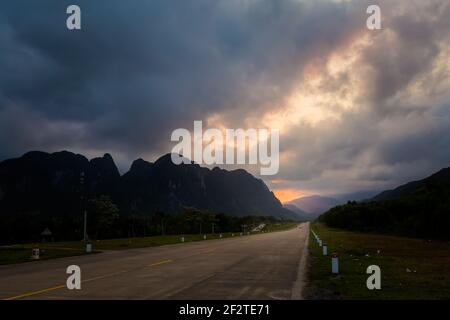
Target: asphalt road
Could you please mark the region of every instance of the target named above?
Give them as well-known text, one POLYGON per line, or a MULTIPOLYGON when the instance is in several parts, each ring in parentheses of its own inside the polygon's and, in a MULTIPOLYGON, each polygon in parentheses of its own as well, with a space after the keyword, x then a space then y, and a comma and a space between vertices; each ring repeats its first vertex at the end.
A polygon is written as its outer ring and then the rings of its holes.
POLYGON ((304 273, 304 251, 309 225, 303 224, 297 228, 285 231, 264 234, 140 249, 104 252, 99 254, 4 266, 0 266, 0 299, 230 299, 300 299, 304 273), (66 286, 67 275, 66 268, 74 264, 81 268, 82 290, 69 290, 66 286))

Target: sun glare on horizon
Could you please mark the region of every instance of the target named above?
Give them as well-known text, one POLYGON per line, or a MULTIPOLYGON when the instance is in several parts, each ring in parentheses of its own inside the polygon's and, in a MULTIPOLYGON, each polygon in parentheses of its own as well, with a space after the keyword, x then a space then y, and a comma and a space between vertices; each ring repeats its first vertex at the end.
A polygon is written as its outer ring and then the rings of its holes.
POLYGON ((275 195, 283 204, 296 199, 307 195, 308 194, 303 191, 298 189, 292 189, 286 188, 288 189, 281 189, 273 190, 273 191, 275 195))

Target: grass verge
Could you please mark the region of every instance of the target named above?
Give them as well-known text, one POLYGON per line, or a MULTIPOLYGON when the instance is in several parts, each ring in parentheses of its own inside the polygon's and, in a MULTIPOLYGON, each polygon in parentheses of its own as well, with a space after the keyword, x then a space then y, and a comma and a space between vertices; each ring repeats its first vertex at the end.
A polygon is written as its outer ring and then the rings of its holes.
POLYGON ((31 258, 31 248, 38 247, 44 251, 40 255, 40 260, 45 260, 65 257, 81 255, 86 254, 80 245, 80 249, 70 248, 61 248, 44 245, 36 245, 29 244, 25 245, 17 245, 9 247, 4 247, 0 248, 0 265, 19 263, 33 261, 31 258))
POLYGON ((450 243, 398 237, 383 235, 359 233, 330 228, 321 223, 312 223, 311 227, 328 247, 329 256, 323 256, 321 250, 311 233, 309 246, 310 256, 309 263, 307 296, 311 299, 450 299, 450 243), (381 269, 381 290, 367 290, 366 281, 370 275, 365 272, 370 265, 378 265, 381 269), (340 275, 335 276, 331 275, 331 259, 330 254, 337 251, 339 258, 340 275))
MULTIPOLYGON (((0 247, 0 265, 18 263, 31 261, 31 249, 37 247, 44 250, 44 254, 41 255, 41 260, 80 255, 85 254, 84 249, 84 243, 80 241, 71 241, 67 242, 49 242, 45 243, 17 245, 8 247, 0 247)), ((93 249, 97 252, 104 250, 122 250, 127 249, 151 247, 164 245, 181 243, 181 238, 184 237, 184 242, 204 241, 204 234, 189 234, 187 235, 170 235, 113 239, 91 241, 93 249)), ((265 226, 262 231, 265 232, 272 232, 290 229, 295 227, 298 223, 277 223, 265 226)), ((230 233, 223 233, 207 234, 206 239, 208 240, 235 237, 240 237, 241 233, 238 232, 230 233)), ((242 233, 243 236, 258 234, 261 232, 242 233)))

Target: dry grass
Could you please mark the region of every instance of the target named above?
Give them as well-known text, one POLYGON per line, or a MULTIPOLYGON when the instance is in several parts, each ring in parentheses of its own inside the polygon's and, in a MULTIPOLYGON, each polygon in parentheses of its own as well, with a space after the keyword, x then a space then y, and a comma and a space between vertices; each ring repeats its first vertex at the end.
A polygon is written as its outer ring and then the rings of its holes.
POLYGON ((329 253, 335 251, 339 254, 340 270, 340 276, 331 276, 331 257, 322 257, 322 249, 316 244, 314 237, 310 237, 310 292, 318 293, 317 297, 330 297, 348 299, 450 299, 450 243, 372 234, 355 233, 326 227, 322 224, 314 223, 311 227, 328 246, 329 253), (366 286, 367 277, 366 270, 369 265, 378 265, 381 269, 382 275, 381 279, 382 290, 368 290, 366 286))

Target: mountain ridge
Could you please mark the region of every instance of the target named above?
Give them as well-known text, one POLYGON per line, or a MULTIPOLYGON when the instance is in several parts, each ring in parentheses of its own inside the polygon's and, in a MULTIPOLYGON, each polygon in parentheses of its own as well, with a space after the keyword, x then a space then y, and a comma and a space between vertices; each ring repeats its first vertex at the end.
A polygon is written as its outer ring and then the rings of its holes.
POLYGON ((67 151, 48 153, 40 151, 30 151, 19 157, 0 162, 0 207, 9 212, 20 211, 36 211, 46 214, 55 215, 64 205, 71 208, 63 210, 65 215, 80 211, 80 196, 84 193, 91 197, 107 194, 125 214, 133 214, 150 215, 160 211, 174 213, 181 211, 186 206, 226 213, 233 215, 270 215, 284 219, 299 219, 298 215, 282 206, 280 202, 261 179, 256 178, 242 168, 230 171, 218 168, 208 169, 194 163, 176 165, 171 162, 171 154, 165 154, 152 163, 139 158, 134 160, 126 174, 120 175, 113 158, 110 154, 88 160, 85 156, 67 151), (80 185, 80 172, 85 172, 85 186, 80 185))
POLYGON ((312 219, 314 219, 331 208, 339 204, 339 202, 334 198, 317 195, 312 195, 310 196, 306 196, 295 199, 288 202, 284 205, 292 205, 298 208, 307 214, 312 219))
POLYGON ((435 173, 423 179, 412 181, 399 186, 393 189, 383 191, 374 197, 369 200, 376 201, 380 201, 396 199, 405 196, 413 194, 422 188, 433 185, 443 184, 443 187, 447 187, 450 188, 450 167, 441 169, 435 173))

